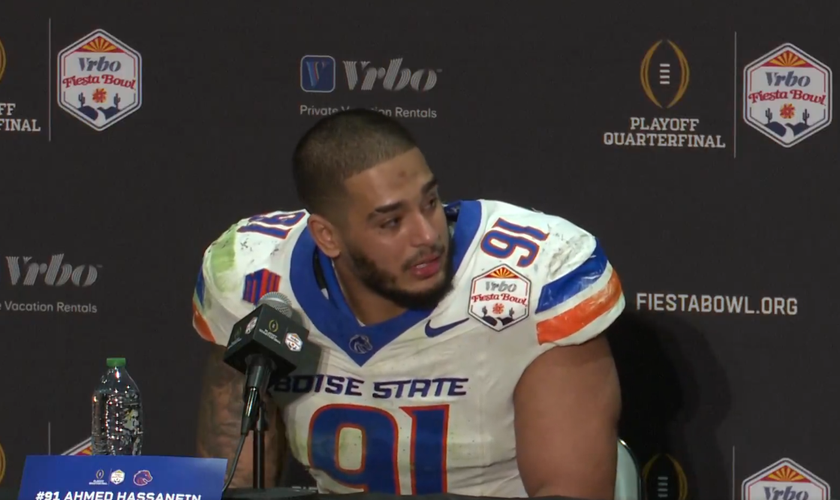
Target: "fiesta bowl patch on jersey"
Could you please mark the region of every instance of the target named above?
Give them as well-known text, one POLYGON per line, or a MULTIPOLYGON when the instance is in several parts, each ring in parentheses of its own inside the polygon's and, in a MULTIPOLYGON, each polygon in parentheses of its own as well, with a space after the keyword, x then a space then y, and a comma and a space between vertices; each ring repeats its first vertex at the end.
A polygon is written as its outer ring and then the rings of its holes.
POLYGON ((494 330, 500 331, 524 320, 529 314, 529 301, 531 284, 529 280, 506 265, 501 265, 488 272, 474 278, 472 282, 469 304, 469 314, 494 330))

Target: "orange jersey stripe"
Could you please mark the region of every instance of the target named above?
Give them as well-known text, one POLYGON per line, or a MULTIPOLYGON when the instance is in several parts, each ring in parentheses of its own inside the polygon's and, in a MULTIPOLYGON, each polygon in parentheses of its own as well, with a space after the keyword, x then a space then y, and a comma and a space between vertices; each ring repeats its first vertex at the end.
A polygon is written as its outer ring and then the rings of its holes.
POLYGON ((195 328, 201 337, 206 340, 212 342, 216 342, 213 335, 208 324, 199 311, 195 303, 193 301, 193 324, 195 328))
POLYGON ((561 340, 574 334, 615 306, 622 296, 622 287, 617 274, 614 270, 606 286, 571 309, 549 319, 541 321, 537 324, 537 337, 540 345, 561 340))

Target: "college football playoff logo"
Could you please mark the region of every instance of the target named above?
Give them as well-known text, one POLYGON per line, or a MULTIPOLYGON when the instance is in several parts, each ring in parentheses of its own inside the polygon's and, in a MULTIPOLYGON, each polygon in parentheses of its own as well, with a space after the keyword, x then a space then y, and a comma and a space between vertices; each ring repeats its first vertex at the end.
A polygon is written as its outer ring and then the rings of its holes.
POLYGON ((651 458, 643 467, 642 474, 645 490, 650 499, 656 498, 664 500, 686 500, 688 496, 688 485, 686 475, 680 463, 670 454, 658 453, 651 458))
POLYGON ((690 72, 688 61, 680 48, 673 42, 669 40, 660 40, 650 47, 642 60, 640 72, 641 85, 648 99, 660 108, 671 108, 682 99, 688 87, 690 72), (667 43, 667 47, 671 49, 670 51, 662 47, 663 43, 667 43))

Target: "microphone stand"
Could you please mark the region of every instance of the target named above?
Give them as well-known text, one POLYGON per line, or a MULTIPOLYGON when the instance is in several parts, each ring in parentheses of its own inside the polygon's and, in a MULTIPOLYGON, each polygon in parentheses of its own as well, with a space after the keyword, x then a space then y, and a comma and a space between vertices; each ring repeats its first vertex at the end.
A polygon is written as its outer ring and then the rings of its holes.
POLYGON ((257 407, 258 412, 253 433, 253 488, 261 490, 265 488, 265 433, 268 429, 268 423, 265 412, 265 406, 261 398, 258 393, 257 407))
POLYGON ((271 372, 274 370, 274 363, 263 355, 258 355, 248 360, 248 368, 246 374, 246 388, 245 405, 241 431, 243 436, 247 436, 248 433, 253 432, 253 489, 265 489, 265 433, 268 429, 268 420, 266 416, 265 404, 262 398, 262 392, 266 390, 271 372))

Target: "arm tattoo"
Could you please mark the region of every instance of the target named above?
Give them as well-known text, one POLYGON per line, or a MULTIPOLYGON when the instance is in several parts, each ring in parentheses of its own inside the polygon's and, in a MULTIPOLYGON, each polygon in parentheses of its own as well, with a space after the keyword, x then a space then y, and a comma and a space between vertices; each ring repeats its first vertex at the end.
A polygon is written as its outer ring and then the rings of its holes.
MULTIPOLYGON (((240 437, 240 429, 242 413, 244 407, 243 394, 245 376, 223 362, 224 348, 219 346, 214 349, 205 369, 198 424, 197 447, 197 455, 203 457, 227 458, 230 468, 240 437)), ((278 428, 279 419, 275 417, 277 409, 271 402, 265 402, 270 424, 265 436, 266 487, 273 486, 279 476, 281 441, 283 434, 278 428)), ((253 450, 252 439, 250 436, 243 447, 231 487, 253 487, 253 469, 252 460, 253 450)))
POLYGON ((239 421, 244 405, 242 398, 245 377, 234 369, 224 364, 222 360, 223 350, 214 348, 205 370, 202 389, 198 431, 198 441, 199 451, 203 451, 206 456, 225 458, 231 458, 240 435, 239 428, 239 421))

